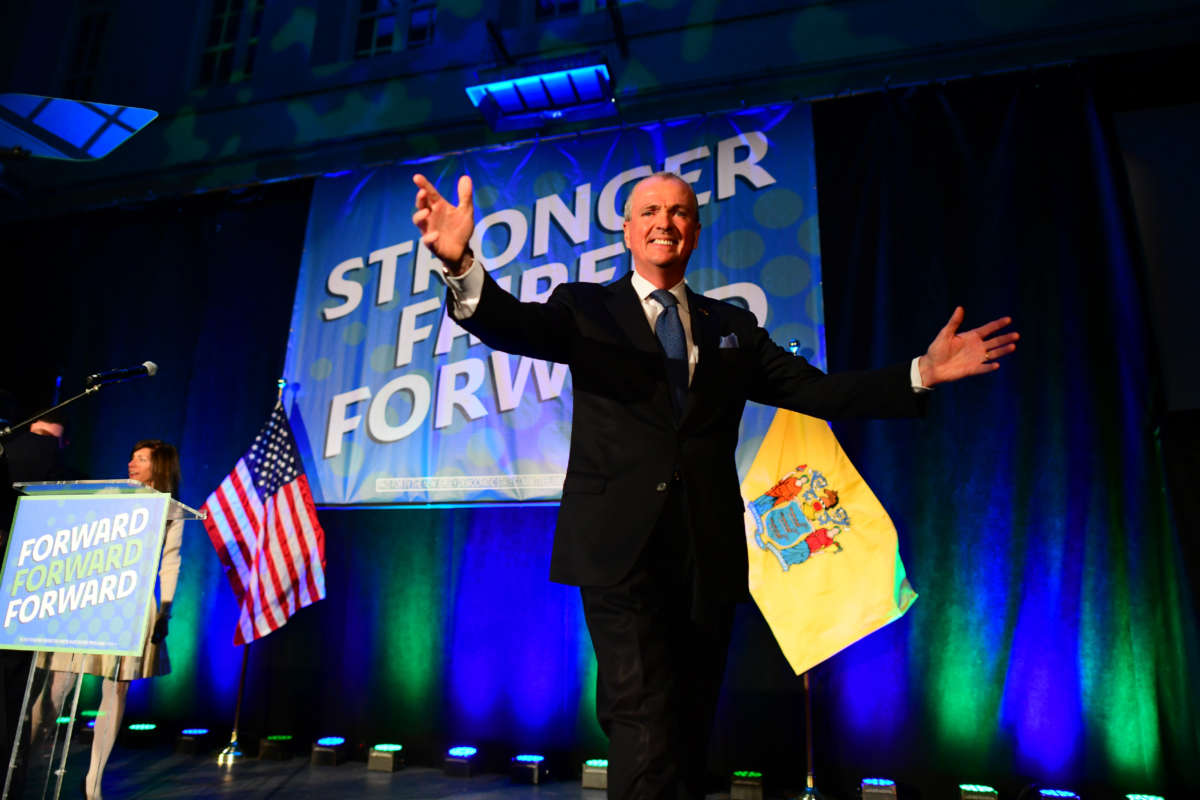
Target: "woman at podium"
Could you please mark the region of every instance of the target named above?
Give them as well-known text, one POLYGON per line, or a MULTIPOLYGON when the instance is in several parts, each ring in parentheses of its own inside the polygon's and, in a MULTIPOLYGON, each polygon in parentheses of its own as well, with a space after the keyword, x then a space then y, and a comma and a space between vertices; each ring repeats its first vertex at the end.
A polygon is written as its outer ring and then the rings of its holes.
MULTIPOLYGON (((170 520, 167 525, 159 569, 159 605, 155 623, 146 635, 141 656, 86 655, 54 652, 38 665, 52 670, 50 695, 56 709, 60 706, 75 673, 93 674, 103 678, 99 711, 95 724, 89 769, 84 780, 84 795, 91 800, 101 797, 101 778, 120 729, 130 681, 163 675, 171 671, 165 641, 179 571, 183 520, 170 520)), ((176 447, 162 441, 153 439, 139 441, 134 445, 128 465, 128 477, 177 498, 180 481, 180 465, 176 447)))

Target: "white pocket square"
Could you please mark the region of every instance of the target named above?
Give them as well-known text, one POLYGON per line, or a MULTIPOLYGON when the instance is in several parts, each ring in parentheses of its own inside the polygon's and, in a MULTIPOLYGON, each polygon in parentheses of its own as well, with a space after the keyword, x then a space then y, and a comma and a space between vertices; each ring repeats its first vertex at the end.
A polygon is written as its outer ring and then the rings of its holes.
POLYGON ((739 342, 736 334, 732 333, 719 338, 719 349, 728 349, 730 348, 735 349, 739 347, 739 342))

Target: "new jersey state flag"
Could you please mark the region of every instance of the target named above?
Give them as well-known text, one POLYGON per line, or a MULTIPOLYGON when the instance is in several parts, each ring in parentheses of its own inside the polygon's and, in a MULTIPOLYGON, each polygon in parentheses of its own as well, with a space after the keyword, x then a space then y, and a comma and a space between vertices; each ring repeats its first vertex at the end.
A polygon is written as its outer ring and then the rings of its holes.
POLYGON ((892 521, 842 449, 826 421, 781 409, 776 414, 741 487, 747 510, 745 515, 750 591, 796 674, 802 673, 846 647, 903 615, 917 598, 899 556, 897 534, 892 521))

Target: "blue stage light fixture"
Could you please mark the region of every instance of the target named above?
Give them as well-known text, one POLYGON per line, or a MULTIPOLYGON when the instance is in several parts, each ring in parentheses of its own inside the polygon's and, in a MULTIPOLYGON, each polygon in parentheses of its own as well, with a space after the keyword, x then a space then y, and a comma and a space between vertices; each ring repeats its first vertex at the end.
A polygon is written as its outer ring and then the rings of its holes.
POLYGON ((126 734, 123 738, 127 745, 134 747, 149 747, 155 745, 158 740, 157 725, 154 723, 139 722, 126 725, 126 734))
POLYGON ((465 91, 471 103, 481 111, 494 130, 513 130, 537 127, 556 122, 585 120, 615 114, 616 110, 608 68, 604 63, 570 64, 556 62, 531 65, 507 70, 490 81, 467 87, 465 91))
POLYGON ((150 109, 24 94, 0 94, 0 148, 28 156, 70 160, 95 160, 105 156, 156 118, 158 113, 150 109))
POLYGON ((611 82, 606 65, 598 64, 577 68, 530 75, 520 78, 500 80, 468 87, 466 92, 473 105, 480 107, 490 94, 504 113, 520 113, 548 108, 554 105, 565 106, 604 100, 610 97, 605 87, 611 82))
POLYGON ((730 788, 730 800, 762 800, 764 795, 763 782, 763 775, 760 771, 748 770, 737 770, 732 773, 730 788))
POLYGON ((519 754, 512 758, 510 764, 510 777, 516 782, 537 785, 544 781, 547 776, 544 756, 536 754, 519 754))
POLYGON ((883 778, 865 778, 861 780, 860 789, 860 796, 861 800, 884 800, 896 797, 896 788, 894 780, 883 778))
POLYGON ((1066 800, 1080 800, 1079 795, 1073 791, 1062 789, 1039 789, 1039 797, 1044 798, 1063 798, 1066 800))
POLYGON ((200 727, 191 727, 182 729, 176 741, 176 752, 185 755, 197 755, 208 750, 208 741, 209 729, 200 727))
POLYGON ((310 763, 315 766, 335 766, 346 760, 345 738, 340 736, 327 736, 318 738, 311 748, 310 763))
POLYGON ((380 743, 372 746, 368 758, 367 769, 373 771, 394 772, 404 767, 403 749, 400 744, 388 743, 380 743))
POLYGON ((1165 800, 1165 797, 1160 795, 1136 793, 1130 793, 1125 795, 1125 800, 1165 800))
POLYGON ((294 755, 293 736, 289 734, 273 734, 260 738, 258 758, 264 760, 288 760, 294 755))
POLYGON ((584 762, 582 770, 581 781, 581 788, 602 789, 607 789, 607 773, 608 763, 607 759, 589 759, 584 762))
POLYGON ((994 788, 990 786, 979 784, 959 784, 960 800, 997 800, 998 796, 998 791, 994 788))
POLYGON ((456 746, 448 749, 443 762, 443 771, 447 776, 454 777, 471 778, 474 773, 474 763, 478 750, 472 746, 456 746))

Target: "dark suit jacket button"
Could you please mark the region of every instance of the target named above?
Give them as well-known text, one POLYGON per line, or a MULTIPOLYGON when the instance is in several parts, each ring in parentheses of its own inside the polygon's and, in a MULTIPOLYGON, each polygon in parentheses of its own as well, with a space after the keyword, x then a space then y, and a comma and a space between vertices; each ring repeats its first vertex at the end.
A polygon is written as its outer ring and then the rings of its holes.
POLYGON ((666 482, 661 482, 657 484, 656 489, 657 492, 666 492, 668 485, 666 482))

